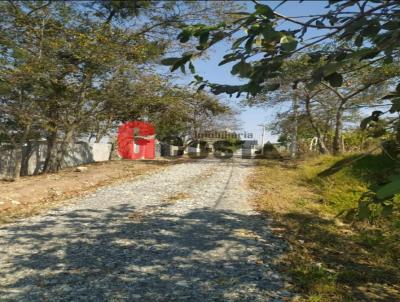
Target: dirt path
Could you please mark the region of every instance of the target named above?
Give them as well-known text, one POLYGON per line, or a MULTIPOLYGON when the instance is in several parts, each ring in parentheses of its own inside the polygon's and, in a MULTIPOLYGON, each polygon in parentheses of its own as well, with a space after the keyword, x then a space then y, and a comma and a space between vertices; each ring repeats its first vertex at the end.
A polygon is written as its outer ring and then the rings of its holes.
POLYGON ((0 227, 0 301, 264 301, 288 301, 291 295, 285 288, 285 281, 277 272, 272 262, 286 249, 286 244, 270 232, 267 220, 252 210, 250 202, 251 193, 244 184, 247 177, 253 168, 252 161, 235 159, 230 161, 205 160, 174 165, 158 173, 154 173, 137 180, 102 189, 71 204, 38 216, 0 227))
POLYGON ((122 182, 130 181, 144 174, 158 170, 172 164, 178 163, 179 161, 158 160, 156 161, 133 161, 117 160, 112 161, 93 163, 84 166, 85 171, 81 172, 76 172, 76 167, 72 167, 64 169, 56 173, 23 177, 16 182, 0 181, 0 223, 11 222, 18 218, 31 216, 45 211, 57 205, 59 205, 69 198, 81 196, 89 192, 93 192, 97 188, 122 182))

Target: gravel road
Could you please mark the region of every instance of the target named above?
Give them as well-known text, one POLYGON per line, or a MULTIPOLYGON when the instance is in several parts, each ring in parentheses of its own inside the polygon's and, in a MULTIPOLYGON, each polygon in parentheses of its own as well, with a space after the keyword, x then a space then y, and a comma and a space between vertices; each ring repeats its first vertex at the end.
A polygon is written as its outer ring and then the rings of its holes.
POLYGON ((130 182, 101 189, 86 197, 73 200, 67 205, 37 216, 0 227, 0 301, 199 301, 289 301, 292 295, 285 288, 287 284, 286 279, 278 273, 273 263, 287 248, 286 243, 269 230, 269 220, 253 211, 250 201, 252 193, 243 183, 253 168, 252 160, 237 159, 221 161, 214 159, 208 159, 174 165, 130 182))

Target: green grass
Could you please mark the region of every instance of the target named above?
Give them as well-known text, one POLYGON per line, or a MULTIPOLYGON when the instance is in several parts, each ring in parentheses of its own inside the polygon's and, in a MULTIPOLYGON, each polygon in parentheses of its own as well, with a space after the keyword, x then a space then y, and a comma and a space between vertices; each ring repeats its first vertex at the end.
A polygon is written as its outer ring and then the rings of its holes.
POLYGON ((360 155, 342 156, 343 157, 324 156, 314 160, 307 162, 301 166, 304 181, 311 186, 313 190, 321 196, 321 203, 326 206, 326 210, 331 213, 336 215, 342 212, 356 207, 361 196, 366 192, 375 188, 384 182, 389 176, 395 172, 395 166, 393 161, 387 157, 382 155, 369 155, 360 159, 360 155))
POLYGON ((285 237, 291 244, 293 249, 282 262, 282 266, 293 279, 295 291, 301 293, 304 301, 310 302, 375 301, 400 301, 400 243, 400 217, 387 218, 372 225, 366 222, 354 221, 348 223, 336 215, 356 207, 362 194, 385 182, 390 175, 395 172, 396 166, 393 161, 383 155, 369 155, 360 159, 360 155, 349 155, 340 157, 325 156, 301 162, 261 161, 257 171, 252 180, 252 185, 261 192, 257 201, 260 209, 270 215, 273 214, 278 226, 286 229, 285 237))

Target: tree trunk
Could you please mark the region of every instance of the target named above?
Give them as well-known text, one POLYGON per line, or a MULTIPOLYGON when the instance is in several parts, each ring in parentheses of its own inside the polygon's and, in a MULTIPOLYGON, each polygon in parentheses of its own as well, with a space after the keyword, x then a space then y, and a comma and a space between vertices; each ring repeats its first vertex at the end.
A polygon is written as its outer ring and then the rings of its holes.
POLYGON ((326 147, 322 136, 319 128, 316 124, 312 115, 310 105, 310 99, 306 99, 305 103, 306 105, 306 109, 307 115, 309 119, 310 123, 316 134, 317 139, 317 143, 319 151, 321 154, 325 154, 329 153, 329 151, 326 147))
POLYGON ((20 174, 22 176, 27 176, 29 173, 29 160, 33 153, 33 147, 31 142, 29 141, 28 140, 27 145, 25 150, 22 149, 22 160, 20 174))
POLYGON ((72 126, 67 132, 63 141, 62 142, 60 147, 57 153, 56 160, 56 170, 55 172, 60 170, 64 163, 65 157, 69 148, 73 142, 76 126, 72 126))
POLYGON ((399 115, 396 125, 396 149, 397 147, 396 154, 397 158, 399 158, 400 154, 400 117, 399 115))
POLYGON ((54 172, 55 168, 55 162, 57 147, 57 142, 58 132, 59 131, 55 130, 51 132, 51 133, 47 138, 47 152, 43 170, 44 173, 54 172))
POLYGON ((298 146, 297 142, 298 122, 298 107, 297 96, 294 96, 293 105, 293 110, 294 120, 292 132, 291 137, 290 154, 291 158, 296 158, 297 154, 297 150, 298 146))
POLYGON ((101 140, 107 133, 108 128, 102 128, 104 129, 100 129, 96 132, 95 139, 95 143, 100 143, 101 140))
POLYGON ((30 132, 31 126, 31 124, 27 124, 29 125, 26 125, 23 133, 18 144, 14 140, 15 157, 14 164, 13 179, 15 179, 16 180, 20 178, 21 174, 21 169, 23 158, 23 146, 25 143, 27 139, 30 132))
POLYGON ((342 136, 343 120, 342 122, 343 114, 343 108, 341 107, 340 106, 336 114, 335 123, 335 131, 333 141, 333 145, 332 147, 334 156, 335 155, 340 155, 342 152, 342 136))
POLYGON ((13 177, 14 180, 18 180, 20 178, 21 174, 22 156, 22 149, 19 147, 21 146, 15 146, 15 150, 14 148, 15 153, 13 177))
POLYGON ((97 122, 96 126, 95 133, 91 134, 95 139, 95 143, 99 143, 101 139, 101 134, 102 130, 101 132, 100 122, 97 122))

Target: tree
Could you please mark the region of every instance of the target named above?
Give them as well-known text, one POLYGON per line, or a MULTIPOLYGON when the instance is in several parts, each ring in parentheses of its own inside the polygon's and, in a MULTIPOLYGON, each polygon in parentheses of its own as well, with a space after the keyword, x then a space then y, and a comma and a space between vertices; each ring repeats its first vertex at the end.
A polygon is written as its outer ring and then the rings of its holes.
MULTIPOLYGON (((229 9, 241 7, 234 3, 228 4, 199 2, 121 1, 64 2, 10 2, 0 3, 0 67, 2 71, 0 78, 1 101, 0 106, 2 124, 0 134, 2 141, 12 145, 17 153, 32 139, 45 138, 47 142, 47 157, 43 168, 44 172, 57 171, 63 164, 64 158, 75 138, 95 135, 98 142, 120 122, 132 119, 152 119, 164 133, 170 131, 175 127, 186 129, 193 117, 190 100, 198 99, 198 107, 204 106, 204 114, 213 111, 216 115, 219 107, 226 109, 216 98, 208 97, 204 94, 171 87, 170 83, 157 76, 150 66, 156 64, 161 54, 175 51, 177 43, 171 38, 178 30, 184 20, 195 23, 202 19, 211 25, 234 18, 229 9), (182 98, 190 96, 185 102, 182 98), (154 80, 159 81, 156 87, 154 80)), ((20 164, 23 160, 20 153, 15 166, 15 178, 20 175, 20 164)))
MULTIPOLYGON (((399 1, 388 1, 378 2, 370 0, 360 1, 345 0, 341 1, 329 0, 325 12, 318 15, 298 17, 287 17, 267 5, 254 1, 254 12, 250 13, 245 12, 241 13, 242 17, 234 22, 212 26, 205 24, 190 25, 184 28, 177 38, 184 44, 192 38, 198 39, 197 51, 183 53, 181 57, 168 58, 162 62, 166 65, 171 65, 171 72, 185 66, 193 67, 192 61, 212 46, 227 38, 237 38, 232 44, 232 52, 225 55, 223 60, 219 64, 235 63, 232 68, 231 73, 249 81, 245 84, 239 85, 227 85, 211 83, 197 75, 195 77, 200 89, 208 86, 214 94, 226 93, 239 96, 243 93, 254 96, 263 91, 274 91, 280 88, 280 83, 269 83, 283 74, 285 61, 305 51, 311 62, 323 62, 314 66, 310 75, 302 80, 310 89, 324 81, 328 83, 329 87, 340 87, 344 82, 344 72, 349 73, 349 66, 355 73, 371 66, 383 68, 398 58, 400 47, 399 38, 399 30, 400 18, 397 12, 400 6, 399 1), (296 29, 284 29, 280 28, 282 21, 293 25, 296 29), (316 35, 304 39, 309 28, 316 29, 316 35), (329 48, 324 47, 314 50, 315 46, 326 45, 335 41, 337 46, 329 48), (245 34, 239 35, 243 27, 245 34)), ((340 135, 342 108, 347 101, 347 97, 353 98, 352 94, 342 97, 342 102, 337 111, 337 121, 335 152, 340 152, 338 142, 340 135)), ((382 82, 371 83, 360 89, 366 89, 382 82)))
POLYGON ((298 100, 296 105, 306 114, 318 140, 318 146, 321 153, 326 153, 330 148, 336 155, 342 151, 342 131, 348 115, 353 119, 353 123, 359 121, 353 117, 361 108, 381 103, 380 99, 384 96, 386 89, 393 83, 392 79, 399 75, 398 63, 388 64, 380 67, 370 66, 354 71, 355 65, 345 65, 341 69, 343 76, 341 87, 333 87, 330 83, 323 80, 317 85, 310 86, 303 82, 312 72, 316 68, 325 63, 320 61, 312 62, 306 54, 284 62, 282 67, 283 73, 275 79, 268 81, 268 85, 279 85, 280 89, 274 91, 264 90, 256 96, 248 99, 246 103, 252 105, 274 106, 280 104, 293 107, 294 100, 298 100), (333 130, 333 146, 326 147, 327 142, 325 138, 327 133, 333 130))
POLYGON ((158 138, 162 140, 166 137, 171 137, 175 136, 192 140, 196 138, 198 134, 204 131, 209 130, 214 126, 214 120, 221 116, 226 116, 232 114, 231 108, 223 103, 213 95, 203 92, 197 92, 187 88, 173 85, 171 83, 160 81, 158 86, 147 87, 152 92, 145 93, 146 97, 143 101, 143 111, 146 112, 146 117, 156 126, 158 138), (147 102, 148 97, 153 102, 147 102))
MULTIPOLYGON (((16 152, 21 150, 28 138, 44 136, 47 138, 48 148, 44 171, 57 171, 63 164, 63 158, 76 133, 84 133, 88 118, 100 113, 99 109, 106 100, 104 96, 103 83, 109 81, 113 74, 130 67, 148 62, 159 56, 163 49, 160 44, 156 44, 137 36, 135 31, 108 26, 88 17, 66 3, 58 3, 43 5, 25 2, 2 3, 0 28, 2 35, 0 60, 2 70, 1 83, 2 101, 0 109, 7 121, 2 133, 13 145, 16 152), (38 134, 33 133, 32 129, 40 129, 38 134)), ((15 177, 19 177, 20 155, 15 165, 15 177)))
POLYGON ((183 54, 180 58, 171 58, 163 62, 171 67, 172 71, 182 66, 191 64, 191 60, 197 58, 199 54, 222 40, 239 33, 242 27, 246 32, 232 43, 232 52, 226 55, 220 65, 232 62, 237 62, 232 68, 232 74, 248 79, 248 83, 241 85, 219 85, 210 83, 199 78, 197 82, 209 85, 215 93, 239 94, 244 92, 255 95, 264 89, 273 90, 278 89, 278 85, 268 86, 266 82, 270 79, 278 77, 282 72, 282 62, 296 55, 302 51, 306 51, 311 59, 324 60, 324 64, 316 68, 308 80, 312 85, 326 79, 332 86, 341 86, 342 76, 339 70, 343 64, 349 64, 355 62, 365 62, 365 66, 378 62, 388 63, 398 56, 399 46, 397 37, 399 33, 397 24, 400 20, 396 12, 400 5, 397 1, 386 1, 382 3, 366 0, 361 3, 357 1, 338 1, 330 0, 326 11, 319 15, 306 17, 308 21, 298 21, 296 17, 287 17, 272 9, 268 5, 255 2, 255 11, 251 13, 241 12, 242 17, 234 22, 211 26, 204 24, 191 25, 184 28, 178 38, 181 42, 185 43, 193 37, 198 39, 198 51, 183 54), (313 51, 314 46, 334 40, 341 42, 353 41, 356 48, 340 47, 329 50, 324 49, 313 51), (304 42, 304 37, 309 27, 317 30, 316 37, 307 38, 312 42, 308 43, 304 42), (297 25, 297 29, 277 29, 282 21, 297 25))
POLYGON ((128 28, 135 28, 137 35, 142 37, 150 41, 156 41, 159 43, 166 43, 168 46, 167 53, 173 54, 184 49, 189 49, 196 46, 188 41, 187 47, 176 41, 175 37, 184 26, 197 24, 200 22, 211 26, 231 22, 241 16, 235 12, 241 11, 245 8, 240 2, 230 1, 145 1, 138 0, 130 1, 109 0, 102 1, 97 0, 88 3, 87 10, 92 16, 97 18, 102 22, 128 28))

